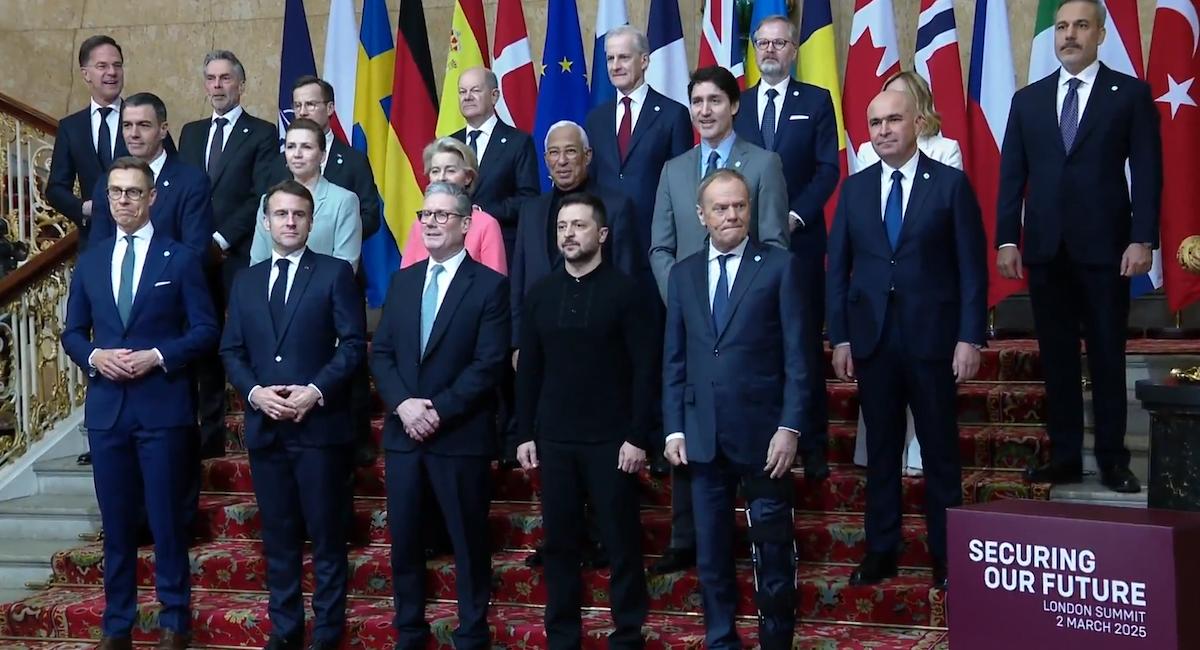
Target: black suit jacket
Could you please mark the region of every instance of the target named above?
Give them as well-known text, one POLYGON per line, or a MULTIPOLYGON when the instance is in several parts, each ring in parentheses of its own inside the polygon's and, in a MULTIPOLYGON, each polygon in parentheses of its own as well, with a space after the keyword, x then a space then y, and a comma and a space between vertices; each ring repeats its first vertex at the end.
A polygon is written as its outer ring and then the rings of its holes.
POLYGON ((272 262, 267 259, 239 274, 234 281, 221 346, 221 354, 229 380, 244 400, 254 386, 314 384, 324 397, 300 423, 274 421, 247 404, 245 419, 246 445, 252 449, 264 448, 281 436, 290 443, 312 447, 340 445, 352 441, 356 434, 348 424, 350 417, 349 380, 366 353, 365 326, 362 299, 351 266, 344 261, 307 250, 300 259, 288 296, 282 325, 276 329, 269 309, 268 290, 272 262))
POLYGON ((370 362, 376 385, 388 412, 384 430, 383 446, 386 450, 403 452, 423 449, 432 453, 454 456, 491 456, 495 450, 495 423, 496 389, 505 374, 508 357, 509 325, 508 279, 466 256, 449 286, 438 311, 423 356, 420 350, 420 308, 429 261, 423 261, 394 273, 373 340, 370 362), (441 420, 438 430, 423 443, 409 437, 395 411, 408 398, 430 398, 441 420))
MULTIPOLYGON (((472 201, 499 221, 511 263, 518 225, 519 210, 525 200, 541 193, 536 150, 531 136, 498 120, 479 165, 479 176, 474 185, 472 201)), ((452 137, 467 143, 467 129, 454 132, 452 137)))
POLYGON ((1100 66, 1070 152, 1064 150, 1057 111, 1058 71, 1018 91, 1013 97, 1002 149, 996 233, 996 244, 1021 244, 1024 228, 1023 261, 1031 264, 1048 263, 1063 245, 1072 260, 1082 264, 1117 265, 1130 242, 1158 244, 1162 181, 1162 152, 1158 114, 1148 83, 1100 66), (1131 191, 1124 174, 1127 160, 1131 174, 1131 191))
MULTIPOLYGON (((210 176, 211 192, 215 230, 230 246, 230 255, 248 265, 250 247, 259 212, 259 202, 269 183, 272 165, 278 151, 278 131, 275 125, 244 112, 235 124, 227 127, 230 131, 217 169, 210 176)), ((181 160, 199 169, 206 169, 205 161, 208 151, 208 137, 212 122, 211 117, 186 124, 181 130, 179 155, 181 160)))
MULTIPOLYGON (((91 110, 89 106, 60 120, 52 154, 49 176, 46 188, 46 198, 52 207, 72 221, 80 230, 79 246, 84 247, 88 238, 88 224, 83 214, 82 207, 85 197, 89 197, 98 180, 107 170, 103 169, 92 137, 91 110), (76 180, 79 185, 80 196, 74 193, 76 180)), ((114 159, 129 155, 121 132, 118 127, 114 159)))

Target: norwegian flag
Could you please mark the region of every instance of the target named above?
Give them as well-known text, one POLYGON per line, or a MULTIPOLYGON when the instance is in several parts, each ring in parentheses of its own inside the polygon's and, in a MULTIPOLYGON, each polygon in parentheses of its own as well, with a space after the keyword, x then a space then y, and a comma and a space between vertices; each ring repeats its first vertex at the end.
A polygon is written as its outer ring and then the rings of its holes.
POLYGON ((935 106, 942 119, 942 132, 946 137, 956 140, 967 157, 966 147, 968 134, 964 90, 954 11, 954 0, 922 0, 918 22, 914 68, 930 85, 935 106))
POLYGON ((496 110, 501 120, 529 134, 533 130, 536 109, 537 89, 528 36, 521 0, 499 0, 497 7, 493 55, 493 71, 498 78, 501 94, 496 110))
POLYGON ((1200 215, 1195 208, 1200 202, 1200 185, 1196 181, 1200 176, 1200 109, 1196 106, 1200 90, 1194 86, 1200 71, 1200 0, 1159 0, 1155 15, 1147 77, 1160 114, 1164 175, 1160 225, 1166 288, 1169 309, 1177 312, 1200 298, 1200 276, 1186 272, 1175 260, 1180 243, 1190 235, 1200 234, 1200 215))
POLYGON ((900 69, 898 48, 892 0, 856 0, 846 64, 843 112, 848 140, 846 150, 850 173, 857 172, 860 166, 856 156, 857 148, 869 140, 867 113, 868 106, 880 91, 884 82, 900 69))
POLYGON ((735 17, 735 0, 706 0, 702 22, 698 67, 718 65, 728 69, 737 79, 740 87, 745 88, 745 77, 744 62, 745 50, 740 46, 735 17))

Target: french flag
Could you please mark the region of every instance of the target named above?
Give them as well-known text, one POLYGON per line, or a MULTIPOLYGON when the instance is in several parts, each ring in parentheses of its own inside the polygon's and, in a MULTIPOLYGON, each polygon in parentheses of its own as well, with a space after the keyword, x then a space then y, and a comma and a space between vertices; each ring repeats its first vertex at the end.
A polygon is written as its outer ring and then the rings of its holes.
POLYGON ((1015 88, 1015 71, 1013 66, 1006 0, 978 0, 975 10, 968 90, 968 127, 970 135, 970 154, 968 170, 981 207, 988 244, 987 250, 989 275, 988 296, 989 308, 1008 296, 1024 288, 1024 281, 1003 279, 996 268, 996 215, 1001 150, 1015 88))
POLYGON ((968 136, 966 110, 961 65, 954 12, 953 0, 922 0, 918 23, 914 61, 915 70, 929 83, 932 92, 934 104, 942 119, 942 135, 957 141, 967 156, 966 145, 968 136))
POLYGON ((656 91, 685 106, 689 106, 687 87, 689 78, 689 69, 679 8, 678 0, 650 0, 647 34, 650 48, 650 59, 646 74, 646 82, 656 91))

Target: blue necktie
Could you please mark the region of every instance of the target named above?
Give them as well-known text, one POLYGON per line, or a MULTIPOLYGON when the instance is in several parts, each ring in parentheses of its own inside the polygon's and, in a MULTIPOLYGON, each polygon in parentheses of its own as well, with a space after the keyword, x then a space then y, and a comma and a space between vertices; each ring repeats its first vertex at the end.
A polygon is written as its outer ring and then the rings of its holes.
POLYGON ((134 246, 135 239, 133 235, 125 235, 124 239, 127 245, 122 259, 119 286, 117 296, 117 310, 124 326, 128 324, 133 302, 133 288, 136 253, 134 246))
POLYGON ((898 170, 894 170, 892 176, 892 186, 888 196, 884 213, 884 221, 889 241, 893 251, 897 249, 900 234, 903 221, 903 189, 901 183, 904 175, 898 170))
POLYGON ((478 156, 478 139, 483 132, 480 130, 476 129, 470 131, 468 135, 469 143, 468 141, 469 146, 474 153, 478 156))
POLYGON ((729 300, 729 282, 727 270, 727 261, 734 256, 730 253, 718 256, 719 268, 719 275, 712 303, 712 314, 715 333, 720 333, 726 320, 729 300))
POLYGON ((761 132, 765 149, 772 150, 776 131, 776 109, 774 101, 778 95, 778 91, 772 88, 766 91, 767 102, 764 109, 761 126, 761 132))
POLYGON ((1079 102, 1078 88, 1082 82, 1079 78, 1072 78, 1067 81, 1069 87, 1064 101, 1060 119, 1060 127, 1065 151, 1070 152, 1078 130, 1078 118, 1079 102))
POLYGON ((440 264, 434 264, 430 270, 430 278, 422 296, 421 313, 420 348, 423 355, 437 314, 438 282, 439 275, 446 269, 440 264))
POLYGON ((719 168, 720 155, 715 149, 710 152, 704 174, 705 177, 709 176, 719 168))
POLYGON ((288 277, 290 261, 284 257, 276 261, 277 275, 269 295, 269 309, 277 337, 281 330, 285 313, 288 277))

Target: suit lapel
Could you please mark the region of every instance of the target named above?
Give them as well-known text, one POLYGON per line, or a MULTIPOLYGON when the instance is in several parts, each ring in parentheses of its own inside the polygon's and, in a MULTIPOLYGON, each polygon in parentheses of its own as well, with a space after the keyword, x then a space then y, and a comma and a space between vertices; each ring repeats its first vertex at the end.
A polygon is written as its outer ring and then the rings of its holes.
POLYGON ((97 260, 103 260, 102 268, 104 272, 89 273, 85 275, 85 281, 89 282, 98 283, 98 287, 95 291, 100 296, 99 300, 110 312, 114 323, 121 323, 120 315, 116 305, 116 298, 112 283, 113 266, 120 263, 112 260, 114 249, 118 240, 113 237, 111 245, 106 247, 106 257, 97 256, 97 260))
POLYGON ((692 273, 692 282, 698 305, 705 318, 701 319, 706 323, 706 328, 715 342, 717 335, 715 329, 708 289, 708 272, 709 268, 708 251, 709 243, 705 239, 701 263, 695 266, 696 271, 692 273))
POLYGON ((742 129, 739 133, 739 138, 743 138, 758 146, 763 147, 761 126, 758 115, 759 83, 743 92, 744 99, 740 104, 738 114, 735 119, 740 117, 749 128, 742 129))
MULTIPOLYGON (((596 159, 602 155, 610 156, 614 160, 618 160, 618 167, 622 167, 625 162, 621 160, 616 138, 616 130, 613 131, 614 138, 597 138, 592 141, 592 146, 597 149, 596 154, 596 159)), ((600 112, 600 119, 602 124, 615 126, 618 102, 611 102, 602 105, 596 109, 600 112)), ((636 127, 634 133, 637 133, 636 127)))
POLYGON ((486 165, 494 165, 502 156, 508 141, 507 125, 498 119, 496 124, 489 139, 482 159, 478 161, 481 172, 481 174, 486 165))
POLYGON ((148 296, 169 263, 171 252, 167 247, 165 240, 160 236, 152 236, 147 251, 134 300, 131 308, 126 330, 134 323, 147 300, 148 296))
POLYGON ((716 333, 718 340, 727 329, 734 316, 739 305, 762 266, 762 251, 749 240, 743 253, 730 295, 727 316, 720 332, 716 333))
POLYGON ((428 357, 444 335, 456 309, 469 289, 473 281, 475 270, 473 261, 467 256, 463 261, 447 289, 446 293, 438 310, 425 349, 422 360, 428 357))
POLYGON ((735 136, 730 152, 729 159, 723 167, 735 170, 744 175, 743 165, 746 157, 750 151, 750 143, 739 137, 735 136))
POLYGON ((801 101, 799 90, 799 83, 793 79, 789 82, 784 94, 781 110, 778 120, 773 150, 778 152, 785 133, 796 125, 789 117, 803 113, 800 107, 801 101))
POLYGON ((858 198, 858 200, 867 200, 868 204, 866 209, 859 211, 851 211, 850 215, 861 213, 869 220, 866 225, 867 231, 872 234, 881 250, 886 251, 892 250, 883 218, 882 206, 880 202, 882 187, 882 162, 877 162, 859 173, 870 174, 867 178, 870 192, 858 198))
POLYGON ((329 186, 330 181, 321 176, 318 181, 315 192, 313 193, 314 203, 313 215, 321 213, 322 204, 323 205, 327 199, 329 186))
POLYGON ((288 290, 282 326, 277 328, 277 335, 276 344, 277 348, 282 343, 299 304, 302 300, 307 287, 314 271, 314 259, 310 251, 306 250, 299 262, 290 290, 288 290))
POLYGON ((225 143, 215 172, 211 174, 212 184, 216 184, 225 170, 228 166, 228 160, 249 137, 249 130, 247 118, 249 114, 244 111, 242 115, 236 123, 230 125, 231 131, 225 143))
MULTIPOLYGON (((663 97, 652 89, 649 89, 635 125, 631 134, 628 159, 638 144, 651 130, 661 111, 663 97)), ((609 120, 609 124, 615 124, 616 117, 614 104, 614 113, 609 120)), ((611 141, 615 144, 615 138, 611 141)), ((622 168, 625 162, 622 161, 622 168)))
POLYGON ((924 154, 918 154, 919 158, 914 178, 912 180, 911 193, 905 210, 898 241, 897 248, 903 246, 907 235, 910 231, 917 227, 914 223, 919 220, 923 213, 921 209, 928 192, 930 184, 934 182, 933 175, 928 160, 924 154))
POLYGON ((1088 101, 1081 117, 1072 147, 1072 151, 1076 150, 1093 129, 1096 124, 1103 120, 1109 104, 1107 95, 1117 88, 1110 78, 1109 69, 1101 62, 1089 96, 1088 101))
POLYGON ((1060 117, 1057 104, 1058 76, 1060 72, 1057 71, 1040 82, 1041 86, 1036 90, 1040 95, 1037 102, 1043 105, 1048 105, 1049 110, 1044 112, 1048 119, 1047 132, 1052 135, 1056 151, 1066 155, 1065 148, 1063 144, 1060 123, 1060 117))

